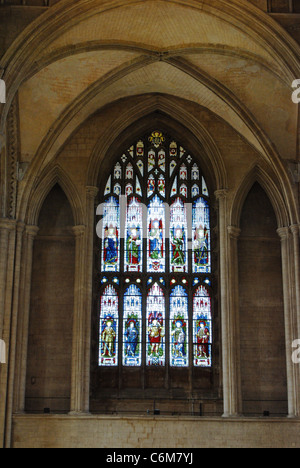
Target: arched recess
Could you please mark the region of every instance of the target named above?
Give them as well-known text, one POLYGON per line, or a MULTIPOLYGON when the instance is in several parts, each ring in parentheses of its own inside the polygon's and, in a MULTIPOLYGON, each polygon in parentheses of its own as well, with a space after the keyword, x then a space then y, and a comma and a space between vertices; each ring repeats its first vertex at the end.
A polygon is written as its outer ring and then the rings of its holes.
MULTIPOLYGON (((263 415, 264 411, 274 416, 283 416, 288 414, 288 392, 286 350, 284 293, 281 252, 281 244, 277 231, 278 227, 287 221, 287 213, 275 187, 270 186, 270 179, 265 191, 265 185, 257 181, 251 183, 248 177, 248 184, 244 189, 244 195, 240 200, 238 225, 240 229, 238 244, 239 310, 240 375, 241 381, 241 410, 244 415, 263 415), (273 197, 268 195, 273 192, 273 197)), ((262 180, 261 174, 257 179, 262 180)))
POLYGON ((81 200, 74 184, 65 172, 57 164, 52 167, 46 167, 40 176, 35 186, 31 190, 28 200, 26 214, 20 213, 21 217, 25 217, 28 225, 37 225, 38 220, 41 208, 47 196, 53 187, 57 184, 61 187, 69 201, 72 212, 74 223, 74 225, 80 225, 84 224, 84 217, 81 200))
POLYGON ((288 199, 286 200, 280 189, 284 181, 280 180, 276 180, 275 176, 271 176, 270 172, 266 171, 261 165, 255 165, 242 181, 238 190, 237 191, 233 201, 230 215, 231 225, 239 228, 242 210, 246 199, 252 187, 257 181, 266 193, 273 207, 277 221, 277 228, 285 226, 289 226, 294 217, 294 209, 293 211, 294 199, 290 203, 288 199))
POLYGON ((74 223, 74 219, 70 203, 59 184, 54 184, 48 193, 41 201, 36 210, 37 216, 36 220, 39 230, 34 242, 33 250, 28 334, 27 366, 25 390, 25 412, 43 412, 44 408, 48 408, 53 412, 66 412, 70 411, 71 383, 72 333, 74 301, 75 249, 75 238, 72 230, 74 223))

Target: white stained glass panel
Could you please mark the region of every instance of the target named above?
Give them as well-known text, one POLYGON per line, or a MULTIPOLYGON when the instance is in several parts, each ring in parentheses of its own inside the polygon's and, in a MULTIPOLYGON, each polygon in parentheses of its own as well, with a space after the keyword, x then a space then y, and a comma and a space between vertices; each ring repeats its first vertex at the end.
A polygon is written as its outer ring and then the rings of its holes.
POLYGON ((120 268, 120 220, 119 201, 114 197, 110 197, 104 204, 102 226, 102 253, 101 258, 102 268, 102 272, 118 272, 120 268))
POLYGON ((143 206, 136 197, 132 197, 129 201, 127 208, 126 218, 125 233, 125 267, 125 271, 130 272, 141 272, 143 263, 143 206))
POLYGON ((193 231, 193 273, 211 273, 211 263, 210 240, 210 211, 208 202, 204 198, 199 198, 193 205, 193 213, 192 217, 193 231))
POLYGON ((183 202, 180 198, 177 198, 171 206, 170 211, 170 268, 172 273, 181 272, 187 272, 188 270, 187 240, 188 239, 187 226, 187 216, 185 204, 183 202))
POLYGON ((147 242, 148 246, 147 257, 147 268, 148 272, 156 272, 165 273, 165 208, 164 204, 161 199, 156 195, 151 201, 148 207, 148 238, 147 242))

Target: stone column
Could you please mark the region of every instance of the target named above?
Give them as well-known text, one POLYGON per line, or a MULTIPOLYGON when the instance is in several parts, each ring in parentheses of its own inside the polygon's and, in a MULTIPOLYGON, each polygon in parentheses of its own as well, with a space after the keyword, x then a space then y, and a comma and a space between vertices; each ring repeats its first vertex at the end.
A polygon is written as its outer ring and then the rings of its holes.
POLYGON ((230 278, 230 272, 233 272, 237 262, 232 263, 232 256, 230 253, 231 245, 229 232, 236 245, 237 235, 235 237, 233 228, 227 228, 227 196, 228 190, 216 190, 215 195, 219 203, 219 232, 220 254, 220 286, 221 308, 222 349, 223 389, 223 398, 224 410, 223 417, 234 417, 238 415, 238 397, 237 384, 236 341, 235 337, 236 327, 236 311, 231 308, 233 297, 231 289, 233 284, 230 278))
POLYGON ((3 335, 4 319, 5 303, 6 291, 6 281, 8 261, 9 245, 9 240, 11 232, 15 229, 16 222, 5 218, 0 219, 0 339, 3 335))
POLYGON ((26 225, 23 237, 23 243, 19 291, 18 314, 18 318, 17 351, 16 367, 18 378, 18 405, 16 409, 19 412, 24 412, 25 410, 26 373, 27 365, 28 343, 29 318, 30 314, 30 297, 31 291, 32 271, 33 251, 34 241, 38 233, 39 229, 37 226, 26 225))
POLYGON ((5 434, 7 415, 7 401, 10 399, 7 391, 8 387, 9 370, 10 364, 11 336, 11 308, 13 283, 14 250, 16 221, 4 218, 0 220, 0 338, 3 339, 6 345, 6 364, 0 364, 0 448, 3 447, 2 443, 5 439, 5 434))
MULTIPOLYGON (((292 257, 294 262, 295 280, 295 311, 297 326, 297 336, 292 337, 295 339, 300 339, 300 257, 299 245, 300 239, 300 225, 292 225, 290 228, 293 238, 293 250, 292 257)), ((294 364, 293 368, 295 375, 296 383, 295 381, 296 388, 295 388, 297 399, 295 405, 295 416, 300 416, 300 364, 294 364)))
POLYGON ((92 292, 93 280, 93 250, 94 230, 95 208, 95 198, 98 192, 98 187, 87 187, 86 208, 86 225, 75 226, 73 229, 76 240, 75 283, 74 294, 73 344, 72 357, 71 405, 70 414, 80 414, 89 412, 90 367, 91 325, 92 292))
POLYGON ((230 370, 230 389, 231 393, 230 398, 231 416, 237 416, 241 413, 242 407, 241 381, 240 366, 240 331, 239 308, 239 284, 238 261, 238 240, 241 233, 240 229, 234 226, 228 226, 229 241, 228 262, 229 289, 228 292, 229 314, 228 326, 229 328, 229 347, 231 355, 229 360, 230 370))
POLYGON ((10 347, 10 351, 9 370, 10 378, 7 391, 9 401, 11 401, 7 406, 12 408, 12 411, 15 412, 19 410, 20 388, 20 373, 17 365, 20 365, 22 351, 19 346, 17 347, 17 343, 19 344, 21 338, 17 335, 18 327, 18 316, 21 276, 22 250, 25 225, 23 222, 18 222, 16 228, 15 248, 14 259, 13 284, 12 293, 11 324, 10 347), (12 401, 14 402, 14 406, 12 406, 12 401))
POLYGON ((282 262, 283 286, 284 305, 285 325, 286 354, 287 370, 288 409, 288 417, 294 417, 299 416, 299 383, 298 385, 299 375, 298 366, 293 364, 292 359, 292 341, 297 338, 296 334, 298 333, 297 326, 297 316, 295 304, 295 291, 294 256, 293 240, 290 231, 289 227, 282 227, 277 230, 281 240, 282 262))
POLYGON ((297 314, 298 332, 298 337, 300 340, 300 257, 299 247, 300 237, 300 225, 292 225, 290 228, 293 238, 293 242, 294 256, 293 254, 295 273, 295 285, 296 305, 297 314))
POLYGON ((92 186, 88 186, 86 189, 86 223, 87 227, 86 240, 86 307, 86 313, 85 318, 86 322, 85 331, 86 332, 85 339, 85 355, 84 378, 84 392, 83 407, 85 412, 89 412, 90 377, 91 337, 91 322, 92 304, 93 282, 94 243, 95 229, 95 220, 96 210, 95 201, 99 190, 98 187, 92 186))
POLYGON ((85 322, 84 300, 85 296, 85 237, 86 227, 82 225, 74 226, 73 230, 75 237, 76 246, 75 251, 75 270, 74 293, 74 304, 73 327, 72 354, 71 385, 71 395, 70 414, 76 414, 83 412, 83 380, 84 358, 85 322))

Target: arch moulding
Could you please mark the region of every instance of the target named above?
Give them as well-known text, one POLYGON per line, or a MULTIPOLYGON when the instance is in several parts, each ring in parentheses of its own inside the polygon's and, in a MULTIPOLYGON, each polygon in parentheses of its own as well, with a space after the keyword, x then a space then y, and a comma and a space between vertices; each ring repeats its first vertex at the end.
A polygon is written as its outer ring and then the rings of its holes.
POLYGON ((293 218, 293 209, 291 209, 290 202, 284 198, 279 189, 282 185, 282 181, 278 181, 259 165, 255 165, 242 181, 238 190, 237 191, 233 201, 230 217, 231 221, 231 226, 240 227, 240 222, 242 210, 247 196, 249 193, 253 185, 257 182, 259 183, 266 193, 273 207, 277 220, 278 228, 290 225, 293 218))
POLYGON ((27 224, 32 225, 37 225, 39 217, 40 211, 47 196, 53 187, 58 184, 64 192, 70 204, 74 220, 74 225, 84 225, 84 217, 81 199, 80 198, 74 185, 66 173, 58 165, 54 165, 52 168, 46 167, 40 177, 36 186, 32 188, 28 201, 26 216, 25 216, 27 224))
POLYGON ((172 136, 176 137, 192 151, 194 150, 194 155, 197 159, 197 155, 201 150, 201 159, 207 174, 216 190, 226 188, 227 186, 227 175, 225 165, 220 151, 213 138, 206 128, 193 116, 188 112, 179 100, 170 96, 158 95, 145 96, 137 105, 126 105, 126 112, 121 114, 119 118, 115 120, 113 124, 98 140, 91 155, 86 184, 88 186, 97 186, 100 170, 105 169, 105 164, 111 164, 112 159, 136 138, 156 125, 172 133, 172 136), (180 122, 175 116, 180 116, 180 122))

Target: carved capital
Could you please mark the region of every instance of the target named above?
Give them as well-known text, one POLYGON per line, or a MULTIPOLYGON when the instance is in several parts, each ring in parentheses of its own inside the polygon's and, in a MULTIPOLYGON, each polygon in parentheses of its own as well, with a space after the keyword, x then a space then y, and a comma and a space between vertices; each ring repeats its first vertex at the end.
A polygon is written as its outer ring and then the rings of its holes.
POLYGON ((14 231, 13 230, 15 229, 16 225, 16 221, 8 218, 1 218, 0 221, 0 230, 14 231))
POLYGON ((227 228, 229 236, 233 239, 238 239, 241 233, 241 229, 238 228, 234 226, 228 226, 227 228))
POLYGON ((290 225, 290 229, 294 237, 295 236, 296 236, 300 234, 300 225, 296 224, 295 224, 291 226, 290 225))
POLYGON ((95 199, 99 191, 99 188, 94 186, 87 186, 86 189, 87 197, 91 199, 95 199))
POLYGON ((289 228, 287 227, 282 227, 277 229, 277 232, 282 242, 288 239, 290 234, 289 228))
POLYGON ((77 225, 72 228, 72 230, 76 238, 79 237, 83 236, 85 234, 86 230, 86 226, 84 225, 77 225))
POLYGON ((28 237, 34 239, 37 235, 39 231, 39 227, 34 225, 27 225, 25 228, 25 232, 28 237))
POLYGON ((214 193, 217 200, 221 200, 226 198, 228 194, 228 189, 218 189, 220 190, 216 190, 214 193))

